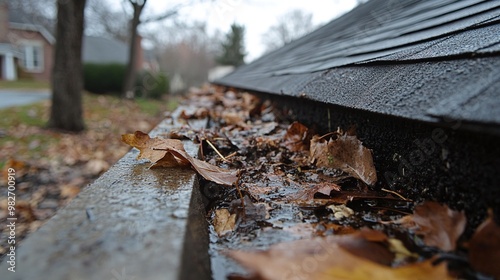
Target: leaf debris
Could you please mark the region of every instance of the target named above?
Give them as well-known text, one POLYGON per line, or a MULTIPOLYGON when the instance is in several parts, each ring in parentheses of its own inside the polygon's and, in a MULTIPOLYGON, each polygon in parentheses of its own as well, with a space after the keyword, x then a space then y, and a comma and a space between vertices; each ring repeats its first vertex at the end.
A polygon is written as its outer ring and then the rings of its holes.
POLYGON ((238 171, 224 169, 192 157, 185 151, 182 143, 180 140, 174 139, 150 138, 149 135, 140 131, 137 131, 133 134, 126 134, 122 135, 122 141, 140 150, 140 152, 137 158, 140 159, 149 159, 152 163, 151 167, 160 166, 166 167, 185 166, 190 166, 198 172, 205 179, 216 183, 222 185, 230 186, 236 183, 238 179, 238 171))

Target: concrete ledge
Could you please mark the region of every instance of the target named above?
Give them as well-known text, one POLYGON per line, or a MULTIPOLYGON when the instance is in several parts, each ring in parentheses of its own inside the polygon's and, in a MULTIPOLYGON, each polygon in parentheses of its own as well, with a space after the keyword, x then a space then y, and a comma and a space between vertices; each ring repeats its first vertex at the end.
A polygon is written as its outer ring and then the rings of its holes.
MULTIPOLYGON (((135 159, 139 151, 134 149, 125 156, 90 186, 86 187, 69 205, 61 210, 36 232, 23 241, 16 251, 16 273, 9 272, 5 259, 0 267, 2 279, 114 279, 118 280, 147 279, 210 279, 210 261, 208 255, 208 230, 198 185, 197 175, 190 169, 172 168, 149 169, 149 163, 139 162, 135 159)), ((166 120, 150 134, 154 135, 165 132, 171 127, 166 120)), ((197 154, 197 146, 187 141, 184 148, 192 155, 197 154)))

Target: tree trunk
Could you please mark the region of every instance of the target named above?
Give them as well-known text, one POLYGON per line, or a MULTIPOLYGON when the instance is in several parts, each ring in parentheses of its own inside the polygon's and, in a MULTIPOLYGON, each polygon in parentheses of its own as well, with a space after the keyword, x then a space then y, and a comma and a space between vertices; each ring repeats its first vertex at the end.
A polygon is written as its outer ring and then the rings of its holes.
POLYGON ((133 98, 134 96, 133 87, 135 82, 136 76, 136 60, 138 48, 138 44, 136 43, 138 34, 137 28, 140 23, 140 16, 145 5, 146 1, 144 1, 141 5, 136 2, 130 1, 133 7, 133 12, 134 10, 132 21, 130 27, 131 28, 130 33, 131 34, 129 44, 129 55, 128 62, 125 75, 123 87, 123 96, 127 98, 133 98))
POLYGON ((84 130, 85 127, 83 119, 82 98, 83 77, 81 53, 82 53, 82 39, 84 24, 84 11, 86 0, 57 0, 57 15, 56 38, 54 66, 52 74, 52 103, 49 123, 49 127, 63 130, 76 132, 84 130))

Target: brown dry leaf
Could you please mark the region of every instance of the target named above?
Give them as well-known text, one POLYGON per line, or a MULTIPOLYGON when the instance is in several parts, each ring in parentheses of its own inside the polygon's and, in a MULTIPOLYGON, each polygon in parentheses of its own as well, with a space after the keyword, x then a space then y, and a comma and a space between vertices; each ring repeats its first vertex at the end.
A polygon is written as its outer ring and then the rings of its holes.
POLYGON ((17 160, 12 158, 9 158, 5 163, 4 167, 3 167, 1 176, 3 177, 0 179, 6 182, 8 181, 9 173, 9 169, 14 169, 16 178, 20 178, 21 177, 25 174, 27 173, 29 166, 25 163, 27 162, 17 160))
POLYGON ((180 166, 186 166, 190 165, 203 177, 207 180, 212 181, 218 184, 230 186, 236 182, 238 178, 238 171, 223 169, 200 160, 191 157, 184 149, 182 142, 176 139, 172 139, 150 138, 149 135, 139 131, 137 131, 133 134, 126 134, 122 135, 122 141, 140 150, 140 153, 137 159, 145 158, 150 160, 153 164, 153 166, 163 166, 167 167, 180 166))
POLYGON ((358 140, 356 136, 350 136, 346 134, 338 136, 335 140, 327 140, 322 139, 318 136, 313 137, 310 144, 310 154, 311 160, 315 161, 317 167, 327 167, 341 170, 356 178, 357 178, 369 185, 373 185, 377 182, 377 177, 372 155, 372 151, 363 146, 361 141, 358 140))
POLYGON ((350 253, 379 264, 390 266, 395 256, 385 244, 387 242, 388 238, 383 232, 374 230, 367 228, 362 228, 362 229, 352 234, 344 235, 344 238, 339 238, 337 242, 339 246, 350 253))
POLYGON ((139 149, 140 152, 137 159, 147 159, 151 161, 154 165, 161 160, 159 165, 168 167, 179 166, 186 166, 190 164, 187 161, 179 159, 180 160, 175 159, 172 154, 171 155, 167 149, 168 147, 184 151, 183 145, 181 141, 176 139, 170 139, 152 138, 147 134, 137 130, 134 134, 126 134, 122 135, 122 141, 129 145, 139 149))
POLYGON ((498 264, 498 260, 500 260, 500 226, 493 220, 491 212, 489 217, 479 226, 471 239, 469 243, 469 260, 473 268, 480 272, 493 276, 496 279, 500 279, 500 267, 498 264))
POLYGON ((436 202, 427 201, 422 204, 415 207, 413 215, 406 216, 395 222, 403 224, 406 227, 412 230, 417 234, 422 236, 424 243, 428 246, 433 246, 445 251, 451 251, 455 249, 457 240, 460 237, 464 230, 466 225, 466 218, 463 212, 454 211, 450 209, 445 205, 442 205, 436 202))
POLYGON ((199 160, 188 155, 185 151, 181 151, 173 149, 168 150, 176 156, 184 159, 191 163, 191 165, 201 176, 207 180, 214 182, 218 184, 230 186, 236 183, 238 179, 238 170, 229 170, 218 167, 210 164, 204 161, 199 160))
POLYGON ((79 186, 70 184, 59 185, 60 193, 61 197, 64 198, 73 198, 77 195, 79 194, 80 190, 81 190, 79 186))
POLYGON ((233 231, 234 231, 236 222, 236 214, 230 214, 230 212, 226 209, 217 209, 216 211, 215 209, 214 226, 215 230, 219 236, 222 236, 233 231))
POLYGON ((352 258, 354 255, 347 254, 344 260, 343 259, 345 266, 334 267, 327 270, 316 278, 314 279, 323 280, 341 279, 344 280, 363 280, 367 279, 378 280, 398 280, 402 279, 413 280, 429 280, 454 279, 448 275, 446 264, 442 263, 438 265, 433 265, 431 260, 421 262, 395 268, 380 265, 361 259, 352 258))
POLYGON ((246 117, 243 112, 229 111, 223 111, 221 115, 221 117, 224 121, 226 125, 233 125, 244 124, 246 117))
POLYGON ((307 150, 308 134, 308 128, 304 125, 296 121, 295 120, 288 128, 283 140, 283 144, 281 144, 290 150, 290 151, 294 152, 303 150, 307 150))
POLYGON ((354 234, 321 238, 305 239, 292 242, 273 245, 269 250, 256 252, 230 251, 228 255, 261 279, 307 279, 354 279, 359 280, 374 279, 450 279, 447 273, 446 264, 442 263, 436 266, 432 266, 432 260, 396 268, 380 264, 387 261, 387 253, 381 243, 386 236, 382 233, 376 233, 372 230, 366 230, 354 234), (373 250, 374 246, 379 246, 378 250, 373 250), (376 241, 368 241, 372 238, 376 241), (368 259, 375 259, 375 262, 368 259))

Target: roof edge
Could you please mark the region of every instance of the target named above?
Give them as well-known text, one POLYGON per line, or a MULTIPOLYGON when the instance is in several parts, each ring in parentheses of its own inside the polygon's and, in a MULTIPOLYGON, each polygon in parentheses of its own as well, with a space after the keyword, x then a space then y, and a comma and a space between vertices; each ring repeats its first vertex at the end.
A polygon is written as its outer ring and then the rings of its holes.
POLYGON ((53 45, 54 44, 56 40, 54 36, 46 29, 43 26, 32 24, 18 23, 10 22, 9 25, 10 28, 22 30, 40 32, 43 37, 51 44, 53 45))

